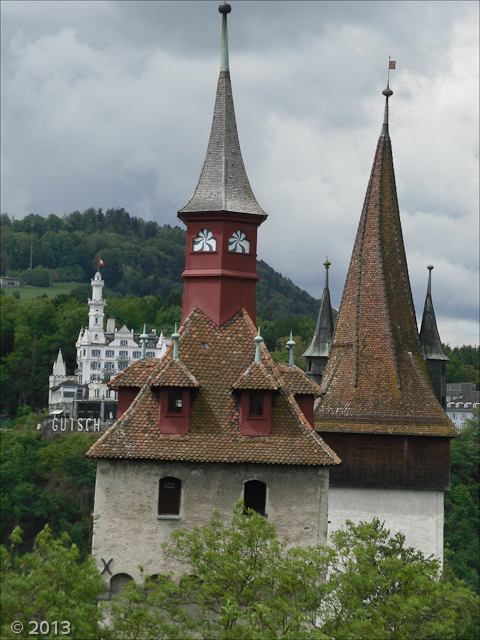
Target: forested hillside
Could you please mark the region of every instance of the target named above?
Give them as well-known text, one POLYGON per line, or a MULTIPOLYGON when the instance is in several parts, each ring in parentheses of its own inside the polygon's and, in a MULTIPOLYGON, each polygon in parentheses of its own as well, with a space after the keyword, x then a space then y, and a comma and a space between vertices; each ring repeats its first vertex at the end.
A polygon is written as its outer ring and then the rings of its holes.
MULTIPOLYGON (((52 213, 47 219, 33 213, 19 221, 13 220, 6 214, 1 215, 1 275, 20 276, 25 283, 48 287, 51 281, 65 281, 88 282, 97 269, 99 256, 103 261, 102 274, 108 291, 113 295, 161 296, 164 301, 174 291, 183 292, 181 276, 185 265, 185 231, 179 227, 160 226, 156 223, 131 216, 123 209, 110 209, 105 213, 100 209, 91 208, 81 213, 76 211, 60 218, 52 213)), ((258 272, 261 278, 257 288, 257 306, 260 315, 267 314, 275 318, 290 314, 317 317, 319 302, 263 262, 258 261, 258 272)))

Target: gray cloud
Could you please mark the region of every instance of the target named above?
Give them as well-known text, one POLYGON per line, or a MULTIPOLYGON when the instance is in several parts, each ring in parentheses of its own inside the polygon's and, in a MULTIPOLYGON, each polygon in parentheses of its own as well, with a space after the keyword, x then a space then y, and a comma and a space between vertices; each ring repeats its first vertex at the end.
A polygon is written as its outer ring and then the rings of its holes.
MULTIPOLYGON (((421 315, 427 278, 426 264, 434 263, 434 300, 442 338, 451 344, 478 343, 478 3, 470 2, 254 2, 237 0, 229 17, 230 62, 238 126, 246 168, 257 199, 270 216, 260 230, 259 257, 317 297, 323 285, 322 262, 329 256, 333 303, 338 306, 383 115, 383 100, 388 54, 398 63, 391 75, 391 131, 406 250, 417 312, 421 315)), ((192 194, 205 153, 211 121, 219 61, 220 19, 216 2, 7 2, 2 2, 2 209, 19 218, 31 212, 61 214, 93 207, 124 206, 132 215, 176 225, 176 211, 192 194)))

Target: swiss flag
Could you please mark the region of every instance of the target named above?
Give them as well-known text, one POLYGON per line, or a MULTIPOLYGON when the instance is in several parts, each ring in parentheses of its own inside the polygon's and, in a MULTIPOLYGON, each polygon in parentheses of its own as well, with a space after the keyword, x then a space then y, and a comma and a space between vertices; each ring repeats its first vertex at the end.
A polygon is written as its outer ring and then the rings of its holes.
POLYGON ((98 262, 99 266, 103 267, 104 265, 104 264, 103 260, 99 257, 99 261, 98 262))

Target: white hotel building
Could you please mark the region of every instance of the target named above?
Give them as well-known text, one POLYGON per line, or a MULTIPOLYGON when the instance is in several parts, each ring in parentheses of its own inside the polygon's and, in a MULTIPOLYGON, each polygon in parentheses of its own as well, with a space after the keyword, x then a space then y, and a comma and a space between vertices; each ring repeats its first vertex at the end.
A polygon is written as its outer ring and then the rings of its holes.
MULTIPOLYGON (((61 350, 53 367, 53 372, 49 379, 49 410, 51 414, 69 417, 100 417, 104 419, 115 418, 117 394, 108 387, 107 383, 115 374, 124 369, 133 361, 141 359, 140 333, 123 326, 119 329, 115 329, 115 318, 108 316, 104 331, 105 320, 104 311, 107 302, 103 299, 104 282, 98 271, 91 281, 92 289, 92 297, 88 300, 89 310, 89 322, 87 328, 81 328, 76 344, 77 354, 77 367, 73 376, 67 376, 61 350)), ((160 358, 165 352, 172 338, 164 338, 163 333, 157 336, 156 329, 152 329, 147 335, 145 358, 160 358)))

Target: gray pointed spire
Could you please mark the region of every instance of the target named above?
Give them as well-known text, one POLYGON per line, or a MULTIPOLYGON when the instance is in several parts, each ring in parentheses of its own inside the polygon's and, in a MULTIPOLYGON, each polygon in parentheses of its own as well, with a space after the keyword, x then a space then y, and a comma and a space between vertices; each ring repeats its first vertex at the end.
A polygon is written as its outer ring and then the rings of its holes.
POLYGON ((429 264, 427 268, 429 270, 427 290, 422 320, 420 333, 420 337, 423 355, 426 360, 449 360, 444 351, 442 343, 439 334, 432 300, 431 289, 431 281, 433 266, 429 264))
POLYGON ((422 320, 420 332, 419 336, 424 359, 427 363, 437 399, 444 409, 446 408, 446 363, 449 359, 446 355, 439 334, 432 300, 431 289, 432 271, 434 267, 432 265, 428 265, 429 272, 427 290, 422 320))
POLYGON ((242 158, 237 130, 229 68, 227 20, 227 15, 231 10, 229 3, 224 3, 219 6, 219 10, 222 15, 222 30, 220 76, 218 81, 212 128, 205 158, 194 194, 187 204, 179 210, 179 218, 184 213, 225 211, 266 216, 265 212, 260 207, 251 189, 242 158))
POLYGON ((334 327, 328 280, 328 270, 331 264, 327 258, 324 264, 325 268, 325 283, 323 292, 315 331, 311 342, 308 348, 303 354, 307 359, 307 369, 306 373, 319 384, 330 354, 334 327))

